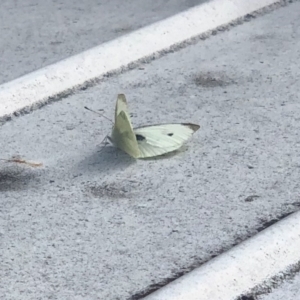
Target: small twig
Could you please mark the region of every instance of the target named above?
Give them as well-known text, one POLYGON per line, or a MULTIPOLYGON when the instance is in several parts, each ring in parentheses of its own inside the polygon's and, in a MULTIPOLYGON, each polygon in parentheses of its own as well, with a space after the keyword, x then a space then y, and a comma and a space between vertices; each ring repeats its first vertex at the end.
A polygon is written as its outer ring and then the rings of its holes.
POLYGON ((0 159, 2 161, 13 163, 25 164, 30 166, 33 167, 39 167, 43 165, 42 163, 30 162, 22 159, 18 159, 16 158, 14 159, 0 159))

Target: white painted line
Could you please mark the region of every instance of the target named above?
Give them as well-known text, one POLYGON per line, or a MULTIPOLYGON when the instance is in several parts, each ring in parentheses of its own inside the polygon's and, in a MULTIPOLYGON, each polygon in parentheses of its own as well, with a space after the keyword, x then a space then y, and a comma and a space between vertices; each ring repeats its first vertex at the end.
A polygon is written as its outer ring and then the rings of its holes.
POLYGON ((103 76, 109 72, 123 68, 134 62, 164 50, 207 32, 219 26, 227 24, 250 13, 275 3, 279 2, 279 0, 214 0, 193 8, 157 23, 151 25, 107 43, 101 45, 49 66, 24 76, 0 86, 0 117, 9 116, 15 112, 38 103, 45 103, 52 97, 67 90, 76 88, 84 83, 103 76))
POLYGON ((232 300, 267 280, 285 270, 292 265, 300 261, 300 212, 295 213, 221 255, 208 262, 150 295, 144 298, 145 300, 232 300))

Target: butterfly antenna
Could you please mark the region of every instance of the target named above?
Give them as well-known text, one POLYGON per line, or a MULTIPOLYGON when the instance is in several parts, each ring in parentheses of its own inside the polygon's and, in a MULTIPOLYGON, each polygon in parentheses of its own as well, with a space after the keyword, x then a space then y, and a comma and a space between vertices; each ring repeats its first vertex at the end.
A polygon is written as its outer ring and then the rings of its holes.
POLYGON ((113 121, 107 117, 103 114, 91 109, 86 106, 84 106, 84 108, 101 116, 102 117, 103 117, 109 121, 113 124, 113 121))

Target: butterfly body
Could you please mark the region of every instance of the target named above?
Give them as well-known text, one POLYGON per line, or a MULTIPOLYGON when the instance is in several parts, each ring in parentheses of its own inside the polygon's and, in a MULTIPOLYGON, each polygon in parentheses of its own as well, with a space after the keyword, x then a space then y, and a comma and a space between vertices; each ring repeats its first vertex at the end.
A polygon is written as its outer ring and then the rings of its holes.
POLYGON ((175 124, 164 124, 145 126, 133 129, 127 109, 127 104, 125 95, 119 93, 116 105, 115 114, 115 123, 111 135, 108 139, 117 147, 125 152, 134 158, 146 158, 158 156, 174 151, 180 148, 192 135, 196 131, 201 127, 198 125, 189 123, 175 124))

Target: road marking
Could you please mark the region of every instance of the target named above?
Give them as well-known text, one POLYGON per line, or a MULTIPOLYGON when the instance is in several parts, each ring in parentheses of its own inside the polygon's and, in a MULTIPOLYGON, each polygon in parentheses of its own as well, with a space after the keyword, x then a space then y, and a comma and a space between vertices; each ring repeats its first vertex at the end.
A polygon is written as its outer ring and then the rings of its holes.
POLYGON ((143 299, 148 300, 233 300, 242 294, 248 292, 253 288, 292 266, 300 261, 300 211, 293 214, 221 255, 211 260, 198 268, 169 284, 143 299))
POLYGON ((111 72, 121 70, 140 60, 154 55, 178 45, 218 27, 229 23, 250 13, 280 1, 277 0, 213 0, 190 9, 174 16, 141 29, 112 41, 105 43, 76 55, 26 75, 0 86, 0 118, 5 118, 15 113, 26 109, 30 110, 48 102, 61 94, 74 91, 84 84, 100 78, 111 72))

